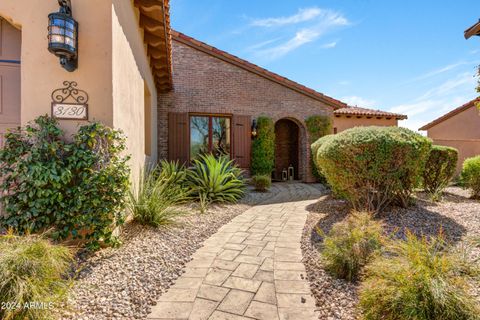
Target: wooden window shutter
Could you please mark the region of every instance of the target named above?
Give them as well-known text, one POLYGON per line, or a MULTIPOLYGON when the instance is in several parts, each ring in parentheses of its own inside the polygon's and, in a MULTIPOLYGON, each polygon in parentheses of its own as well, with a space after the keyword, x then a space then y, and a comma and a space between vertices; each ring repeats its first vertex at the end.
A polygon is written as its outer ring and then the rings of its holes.
POLYGON ((251 116, 239 115, 235 115, 232 117, 233 127, 233 157, 239 167, 245 169, 249 169, 250 165, 251 151, 251 116))
POLYGON ((189 130, 188 126, 189 124, 189 120, 188 113, 178 113, 170 112, 168 115, 168 152, 169 160, 174 161, 178 160, 181 164, 187 164, 189 160, 189 139, 188 134, 189 130))

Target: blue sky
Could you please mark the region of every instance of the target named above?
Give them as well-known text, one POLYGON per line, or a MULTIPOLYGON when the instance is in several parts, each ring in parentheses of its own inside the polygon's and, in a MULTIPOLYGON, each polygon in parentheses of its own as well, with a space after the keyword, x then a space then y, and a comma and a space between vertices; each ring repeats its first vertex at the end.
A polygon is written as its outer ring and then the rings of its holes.
POLYGON ((340 99, 350 104, 407 114, 410 120, 402 121, 402 125, 416 130, 424 124, 452 109, 476 97, 475 86, 475 66, 480 64, 480 36, 467 41, 463 37, 463 31, 480 19, 480 1, 474 0, 347 0, 299 0, 295 1, 277 0, 242 1, 238 0, 172 0, 171 5, 172 27, 177 30, 335 98, 340 99))

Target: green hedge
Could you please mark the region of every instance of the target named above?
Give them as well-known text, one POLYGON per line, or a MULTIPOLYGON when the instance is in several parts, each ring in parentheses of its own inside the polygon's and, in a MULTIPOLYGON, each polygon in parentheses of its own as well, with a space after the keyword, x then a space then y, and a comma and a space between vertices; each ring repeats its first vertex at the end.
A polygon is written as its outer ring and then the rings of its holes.
POLYGON ((412 191, 417 187, 427 158, 431 148, 431 140, 405 128, 391 127, 357 127, 342 132, 324 140, 319 147, 317 153, 317 162, 331 187, 336 194, 346 199, 357 209, 373 211, 378 211, 393 202, 405 207, 410 203, 412 191))
MULTIPOLYGON (((332 124, 331 117, 320 115, 315 115, 307 118, 305 122, 306 122, 306 127, 309 135, 310 141, 316 141, 320 138, 327 135, 331 134, 332 130, 332 124)), ((326 183, 325 178, 318 169, 315 163, 315 153, 312 152, 311 155, 312 169, 312 173, 318 182, 326 183)))
POLYGON ((464 161, 461 175, 461 179, 462 183, 465 187, 470 189, 472 194, 472 198, 479 199, 480 197, 480 156, 475 156, 477 157, 468 158, 464 161))
POLYGON ((264 116, 260 116, 257 120, 257 135, 253 141, 252 146, 251 171, 251 175, 266 175, 271 176, 272 170, 274 169, 275 145, 275 129, 273 120, 264 116))
POLYGON ((1 188, 6 191, 1 198, 5 212, 0 218, 0 226, 14 229, 18 232, 42 232, 53 228, 53 237, 57 239, 76 238, 85 238, 89 247, 93 249, 98 248, 100 241, 109 244, 115 244, 115 239, 112 235, 112 230, 123 221, 125 199, 129 185, 129 170, 127 163, 128 157, 122 156, 125 146, 125 139, 121 133, 98 123, 92 123, 81 127, 70 143, 66 140, 56 121, 47 116, 41 116, 18 132, 7 133, 4 147, 0 152, 0 162, 1 188))
POLYGON ((427 192, 435 199, 438 197, 454 176, 458 157, 458 150, 454 148, 442 146, 436 146, 435 144, 432 148, 425 166, 425 169, 423 173, 423 186, 426 192, 427 192))

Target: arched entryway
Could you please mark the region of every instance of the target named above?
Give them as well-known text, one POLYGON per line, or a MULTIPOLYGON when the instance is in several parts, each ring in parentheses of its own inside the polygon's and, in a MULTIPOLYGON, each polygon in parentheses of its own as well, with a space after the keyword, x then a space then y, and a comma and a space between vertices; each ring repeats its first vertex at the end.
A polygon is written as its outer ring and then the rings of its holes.
POLYGON ((21 42, 21 31, 17 29, 4 19, 0 17, 0 147, 3 147, 4 135, 8 129, 16 127, 20 125, 20 64, 21 42))
POLYGON ((278 180, 282 180, 282 173, 285 169, 288 172, 289 167, 293 167, 295 181, 299 179, 299 138, 300 140, 299 131, 299 126, 293 121, 289 119, 279 119, 275 125, 275 166, 274 179, 278 180))

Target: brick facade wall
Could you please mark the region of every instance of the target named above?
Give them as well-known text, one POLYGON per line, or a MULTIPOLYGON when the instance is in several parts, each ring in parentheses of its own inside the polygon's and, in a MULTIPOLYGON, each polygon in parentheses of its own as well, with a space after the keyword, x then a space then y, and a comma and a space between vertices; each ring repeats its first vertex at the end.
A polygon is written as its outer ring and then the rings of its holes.
POLYGON ((168 158, 168 112, 193 112, 249 115, 255 118, 261 115, 269 116, 275 121, 285 118, 292 120, 299 126, 299 179, 308 182, 314 181, 311 173, 310 148, 311 141, 306 137, 305 120, 310 115, 333 115, 333 109, 322 102, 289 88, 208 54, 181 42, 173 39, 172 44, 174 90, 168 93, 159 95, 158 112, 158 145, 159 159, 168 158))

